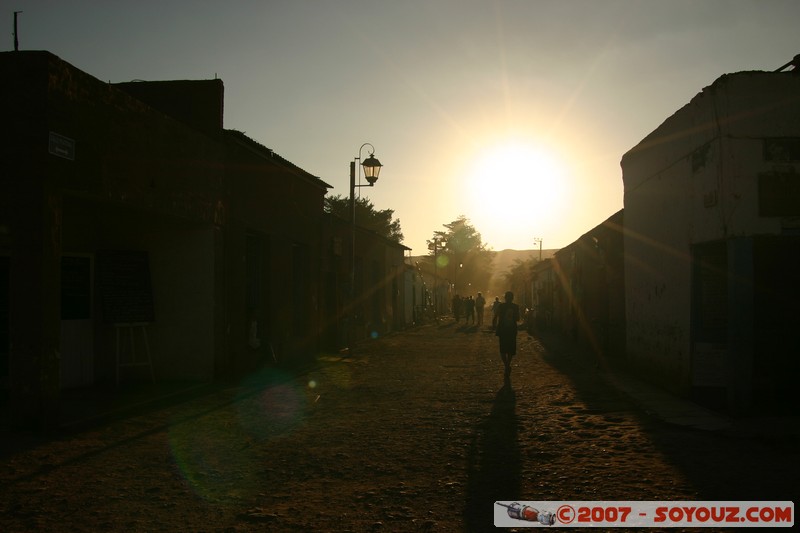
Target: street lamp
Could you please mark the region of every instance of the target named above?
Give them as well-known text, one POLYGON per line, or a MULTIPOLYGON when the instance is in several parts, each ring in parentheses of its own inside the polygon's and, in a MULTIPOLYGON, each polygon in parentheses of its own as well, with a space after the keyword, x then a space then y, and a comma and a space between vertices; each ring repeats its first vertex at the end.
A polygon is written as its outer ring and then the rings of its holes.
POLYGON ((369 143, 363 143, 359 149, 358 155, 354 160, 350 162, 350 197, 351 219, 351 253, 350 276, 350 314, 352 322, 348 327, 349 331, 348 338, 348 352, 352 354, 353 334, 353 329, 355 322, 355 212, 356 214, 355 189, 358 187, 372 187, 378 179, 382 165, 379 160, 374 157, 374 146, 369 143), (362 151, 366 146, 370 146, 369 157, 362 161, 362 151), (361 167, 363 167, 365 178, 368 184, 361 184, 361 167), (360 162, 358 173, 358 183, 356 183, 356 160, 360 162))
POLYGON ((429 249, 433 251, 434 275, 434 313, 436 314, 437 320, 440 312, 438 281, 438 256, 439 246, 443 243, 440 238, 435 236, 429 245, 429 249))
POLYGON ((454 281, 453 287, 455 292, 458 294, 457 283, 457 279, 459 270, 464 268, 463 267, 463 263, 459 263, 458 267, 453 269, 455 270, 454 281))

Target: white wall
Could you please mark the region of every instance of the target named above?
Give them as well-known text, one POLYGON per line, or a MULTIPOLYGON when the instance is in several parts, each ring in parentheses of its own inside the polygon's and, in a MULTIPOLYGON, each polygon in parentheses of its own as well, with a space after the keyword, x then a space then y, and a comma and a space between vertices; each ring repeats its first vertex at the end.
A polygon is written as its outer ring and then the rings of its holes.
POLYGON ((687 380, 690 336, 690 283, 691 277, 690 242, 693 231, 692 210, 696 193, 692 177, 692 151, 712 139, 713 131, 697 127, 704 122, 707 99, 695 100, 677 113, 623 158, 623 178, 625 185, 625 232, 624 236, 626 284, 627 346, 628 356, 638 365, 654 369, 673 382, 683 383, 687 380))
POLYGON ((672 116, 623 157, 622 164, 625 193, 625 265, 628 356, 632 362, 655 371, 678 390, 688 386, 691 363, 691 299, 692 273, 690 252, 692 244, 750 235, 780 233, 784 220, 758 217, 758 173, 774 169, 775 164, 765 164, 763 156, 763 137, 800 137, 800 76, 784 73, 748 73, 723 76, 672 116))

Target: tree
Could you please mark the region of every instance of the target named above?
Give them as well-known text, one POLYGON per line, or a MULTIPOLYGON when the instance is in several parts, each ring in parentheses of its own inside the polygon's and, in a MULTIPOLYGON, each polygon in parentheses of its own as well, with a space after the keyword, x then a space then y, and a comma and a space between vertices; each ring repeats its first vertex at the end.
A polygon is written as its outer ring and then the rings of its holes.
MULTIPOLYGON (((396 243, 402 243, 404 237, 401 228, 399 219, 393 219, 394 209, 377 210, 368 197, 356 198, 355 213, 355 219, 356 225, 374 232, 396 243)), ((349 198, 338 195, 333 196, 326 196, 324 200, 324 211, 349 221, 352 215, 349 198)))
POLYGON ((448 279, 453 286, 456 293, 464 295, 487 291, 492 272, 491 264, 494 252, 488 249, 483 241, 480 233, 472 226, 467 218, 462 215, 455 220, 442 226, 447 230, 435 231, 433 238, 428 241, 430 252, 429 260, 432 264, 434 260, 433 245, 436 241, 436 270, 438 277, 448 279))

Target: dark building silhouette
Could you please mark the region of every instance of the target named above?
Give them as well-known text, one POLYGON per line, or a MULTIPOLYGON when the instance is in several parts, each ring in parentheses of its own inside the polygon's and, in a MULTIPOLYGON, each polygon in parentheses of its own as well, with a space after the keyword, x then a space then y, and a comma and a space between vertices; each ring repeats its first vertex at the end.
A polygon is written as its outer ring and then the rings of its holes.
POLYGON ((735 413, 749 413, 758 408, 796 412, 799 403, 795 382, 800 372, 800 346, 795 333, 800 325, 797 303, 800 299, 794 272, 800 251, 800 79, 795 72, 753 72, 731 73, 718 78, 623 156, 621 163, 625 188, 625 265, 627 332, 626 344, 629 363, 678 393, 735 413))
POLYGON ((798 389, 794 383, 800 374, 798 292, 795 272, 800 253, 800 97, 800 78, 796 72, 743 72, 721 76, 622 157, 625 208, 556 253, 553 259, 534 264, 531 274, 536 326, 564 333, 610 362, 619 364, 673 392, 719 410, 746 415, 766 409, 774 413, 797 413, 798 389))
MULTIPOLYGON (((46 52, 0 53, 1 95, 5 124, 0 137, 0 377, 15 424, 50 428, 57 423, 61 389, 97 386, 127 379, 148 378, 147 369, 122 367, 117 360, 117 335, 148 334, 155 379, 205 381, 245 372, 267 362, 290 365, 306 361, 320 349, 323 325, 337 320, 338 303, 326 301, 339 279, 331 265, 329 244, 332 236, 323 222, 323 198, 330 186, 242 133, 223 128, 224 89, 222 80, 104 83, 46 52)), ((381 331, 397 328, 392 292, 403 277, 386 278, 396 259, 373 262, 364 254, 365 284, 382 283, 387 292, 370 309, 370 323, 389 321, 381 331)), ((402 260, 402 246, 383 247, 386 257, 399 252, 402 260)))

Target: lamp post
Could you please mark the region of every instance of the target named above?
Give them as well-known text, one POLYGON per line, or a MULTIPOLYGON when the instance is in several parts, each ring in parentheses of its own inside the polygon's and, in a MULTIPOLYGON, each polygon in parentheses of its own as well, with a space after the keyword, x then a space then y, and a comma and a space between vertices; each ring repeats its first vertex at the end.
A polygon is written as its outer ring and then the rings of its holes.
POLYGON ((434 276, 434 310, 437 320, 440 312, 438 282, 438 255, 439 247, 442 243, 439 237, 434 237, 432 241, 429 245, 429 249, 433 250, 434 276))
MULTIPOLYGON (((534 244, 539 244, 539 257, 538 262, 541 263, 542 259, 542 243, 543 239, 539 237, 533 237, 534 244)), ((530 283, 531 295, 531 305, 534 305, 534 301, 536 297, 536 293, 534 289, 534 282, 532 279, 530 283)))
POLYGON ((351 322, 348 326, 348 352, 352 354, 353 344, 353 330, 355 323, 355 237, 356 230, 355 219, 356 208, 355 193, 356 187, 372 187, 377 180, 382 166, 379 160, 374 157, 374 146, 369 143, 363 143, 359 149, 358 155, 354 160, 350 162, 350 197, 351 219, 351 253, 350 276, 350 312, 351 322), (362 151, 368 145, 370 149, 368 158, 362 161, 362 151), (361 167, 363 167, 367 184, 361 184, 361 167), (358 184, 356 181, 356 160, 360 162, 358 173, 358 184))

